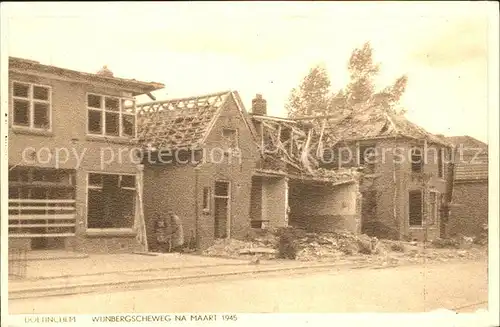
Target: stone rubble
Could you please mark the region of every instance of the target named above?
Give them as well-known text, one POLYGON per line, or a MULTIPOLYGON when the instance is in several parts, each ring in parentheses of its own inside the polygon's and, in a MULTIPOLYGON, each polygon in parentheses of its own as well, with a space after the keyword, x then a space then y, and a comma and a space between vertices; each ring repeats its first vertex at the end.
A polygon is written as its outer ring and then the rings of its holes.
MULTIPOLYGON (((313 233, 301 231, 293 234, 293 241, 296 251, 295 260, 313 262, 346 262, 379 264, 383 266, 412 263, 447 262, 451 260, 475 260, 486 258, 487 250, 484 246, 474 245, 470 239, 464 239, 440 241, 430 243, 398 241, 381 239, 364 235, 356 235, 348 231, 340 230, 333 233, 313 233)), ((247 258, 253 263, 263 260, 271 260, 279 258, 279 244, 280 240, 279 233, 273 229, 269 231, 259 231, 247 237, 244 241, 235 239, 217 240, 214 245, 203 252, 204 255, 234 258, 247 258)))

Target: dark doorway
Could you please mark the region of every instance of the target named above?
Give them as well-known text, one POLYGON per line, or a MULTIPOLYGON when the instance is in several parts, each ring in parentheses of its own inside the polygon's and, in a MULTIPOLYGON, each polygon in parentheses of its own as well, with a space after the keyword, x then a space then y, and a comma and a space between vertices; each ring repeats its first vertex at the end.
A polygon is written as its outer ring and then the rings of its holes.
POLYGON ((423 203, 422 196, 422 191, 420 190, 414 190, 409 192, 409 225, 412 226, 419 226, 419 227, 423 225, 423 221, 422 208, 423 203))
POLYGON ((361 225, 362 233, 366 234, 371 236, 377 234, 376 214, 377 210, 377 191, 373 190, 369 190, 371 191, 366 191, 362 193, 362 214, 361 225))

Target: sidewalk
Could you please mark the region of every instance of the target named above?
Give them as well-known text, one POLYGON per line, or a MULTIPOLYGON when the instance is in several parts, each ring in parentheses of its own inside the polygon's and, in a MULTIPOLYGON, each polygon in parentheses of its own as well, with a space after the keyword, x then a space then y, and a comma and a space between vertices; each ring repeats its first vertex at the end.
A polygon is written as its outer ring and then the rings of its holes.
MULTIPOLYGON (((133 254, 117 254, 115 255, 91 255, 85 258, 73 259, 49 260, 32 261, 28 262, 28 277, 24 279, 15 279, 9 280, 9 299, 15 299, 55 295, 61 295, 127 289, 150 286, 160 286, 175 282, 185 282, 199 280, 217 280, 217 278, 240 275, 267 274, 290 271, 330 270, 342 266, 349 266, 349 262, 341 262, 319 263, 278 260, 263 261, 259 264, 250 264, 250 260, 243 260, 216 258, 185 254, 160 254, 156 256, 133 254)), ((363 266, 357 263, 356 267, 363 266)))
POLYGON ((50 259, 42 258, 36 259, 30 258, 27 262, 26 280, 68 277, 93 275, 107 273, 131 271, 144 271, 168 269, 181 269, 189 267, 200 267, 242 264, 247 264, 248 260, 243 260, 216 258, 212 258, 187 254, 134 254, 106 254, 76 255, 72 257, 62 257, 50 259))

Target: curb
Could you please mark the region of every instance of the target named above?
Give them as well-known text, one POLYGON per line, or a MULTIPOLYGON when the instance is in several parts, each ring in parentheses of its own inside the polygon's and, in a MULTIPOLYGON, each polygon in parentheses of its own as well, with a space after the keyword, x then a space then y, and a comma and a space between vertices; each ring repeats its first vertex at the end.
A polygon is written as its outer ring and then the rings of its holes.
MULTIPOLYGON (((22 289, 9 292, 9 300, 64 295, 69 295, 98 292, 104 288, 126 286, 127 290, 147 285, 154 286, 159 283, 171 281, 179 281, 194 280, 198 279, 200 282, 217 277, 243 276, 248 275, 271 273, 287 271, 295 271, 297 272, 310 270, 315 271, 321 271, 326 269, 337 268, 360 269, 373 267, 373 265, 367 265, 363 266, 344 264, 346 265, 330 264, 322 265, 285 267, 251 270, 245 271, 201 274, 196 274, 180 276, 171 276, 154 279, 140 279, 132 281, 122 281, 99 283, 89 283, 85 284, 51 287, 46 287, 26 289, 22 289)), ((121 289, 117 289, 119 292, 121 289)))
POLYGON ((154 268, 144 269, 140 269, 121 271, 120 270, 116 271, 98 272, 97 273, 79 274, 63 275, 55 276, 39 277, 32 279, 27 280, 46 280, 63 278, 67 278, 89 276, 100 276, 113 274, 124 273, 124 272, 129 273, 151 272, 160 271, 178 270, 182 270, 194 268, 208 268, 212 267, 235 266, 246 266, 246 263, 227 263, 223 264, 212 264, 191 266, 177 267, 154 268))

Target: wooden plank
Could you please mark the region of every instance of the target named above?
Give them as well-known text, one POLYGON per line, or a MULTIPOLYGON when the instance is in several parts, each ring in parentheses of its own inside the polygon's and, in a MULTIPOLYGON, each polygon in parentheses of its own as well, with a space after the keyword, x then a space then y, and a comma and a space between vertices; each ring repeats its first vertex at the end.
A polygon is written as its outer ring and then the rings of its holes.
POLYGON ((20 211, 25 210, 34 210, 53 211, 72 211, 76 210, 74 206, 60 207, 37 206, 9 206, 9 210, 16 210, 20 211))
POLYGON ((51 223, 47 224, 14 224, 7 226, 10 228, 22 228, 26 227, 30 228, 39 227, 46 227, 50 228, 55 227, 75 227, 76 225, 76 223, 68 224, 54 224, 51 223))
POLYGON ((12 238, 24 238, 43 237, 68 237, 75 236, 75 233, 55 233, 49 234, 51 233, 43 234, 10 234, 9 232, 9 237, 12 238))
POLYGON ((62 220, 75 219, 75 215, 73 214, 63 214, 51 215, 47 215, 43 214, 45 215, 9 215, 9 220, 62 220))
POLYGON ((75 203, 76 201, 77 200, 71 199, 53 199, 55 200, 49 199, 9 199, 9 203, 48 203, 52 204, 53 203, 75 203))

